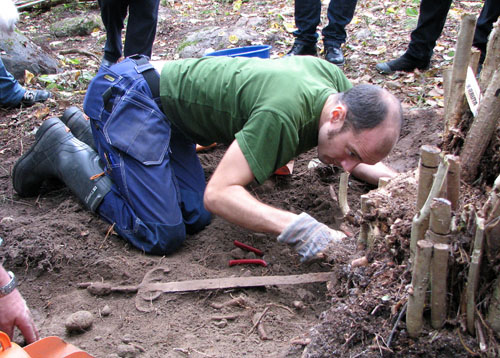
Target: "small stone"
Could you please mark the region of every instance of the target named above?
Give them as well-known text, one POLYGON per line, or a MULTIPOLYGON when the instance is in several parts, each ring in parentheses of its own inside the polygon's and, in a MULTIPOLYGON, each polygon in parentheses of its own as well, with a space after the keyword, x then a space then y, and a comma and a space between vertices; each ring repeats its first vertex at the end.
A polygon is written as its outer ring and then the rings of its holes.
POLYGON ((247 259, 257 259, 257 255, 255 254, 256 253, 251 251, 247 253, 246 256, 247 259))
POLYGON ((117 353, 119 357, 126 358, 135 358, 138 354, 139 353, 137 349, 133 346, 128 344, 119 344, 117 348, 117 353))
POLYGON ((392 90, 396 90, 400 88, 401 88, 401 84, 399 82, 395 81, 386 81, 385 83, 386 87, 392 90))
POLYGON ((365 40, 371 37, 371 31, 368 29, 363 29, 357 32, 356 32, 354 36, 359 40, 365 40))
POLYGON ((8 217, 4 217, 0 220, 0 224, 8 224, 13 222, 16 220, 13 217, 7 216, 8 217))
POLYGON ((218 328, 223 328, 227 326, 227 321, 226 319, 222 319, 222 320, 214 322, 213 321, 214 326, 216 326, 218 328))
POLYGON ((111 309, 109 305, 105 305, 102 309, 101 311, 101 315, 105 317, 110 315, 111 313, 111 309))
POLYGON ((245 270, 241 275, 241 277, 249 277, 253 275, 251 271, 249 270, 245 270))
POLYGON ((301 309, 304 309, 305 307, 304 303, 302 301, 296 300, 297 301, 293 301, 292 306, 299 310, 301 309))
POLYGON ((134 341, 134 337, 130 334, 124 334, 122 338, 122 342, 126 344, 130 343, 134 341))
POLYGON ((82 310, 83 311, 78 311, 70 315, 67 319, 65 323, 66 330, 69 332, 80 332, 84 331, 88 329, 92 326, 94 319, 92 313, 88 311, 82 310))
POLYGON ((235 259, 241 259, 245 258, 246 252, 240 248, 236 248, 230 251, 230 253, 231 257, 235 259))

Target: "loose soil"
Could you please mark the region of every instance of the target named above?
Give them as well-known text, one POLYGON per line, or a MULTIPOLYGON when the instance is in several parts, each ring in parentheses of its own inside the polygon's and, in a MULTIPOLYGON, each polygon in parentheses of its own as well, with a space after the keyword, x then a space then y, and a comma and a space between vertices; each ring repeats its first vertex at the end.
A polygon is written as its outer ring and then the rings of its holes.
MULTIPOLYGON (((463 345, 452 330, 426 331, 421 340, 408 339, 403 318, 400 324, 396 322, 406 296, 405 289, 411 278, 405 246, 409 236, 408 230, 399 230, 397 255, 395 243, 379 243, 376 251, 370 253, 370 266, 356 269, 349 268, 349 261, 365 253, 356 249, 356 239, 360 226, 343 220, 335 195, 340 175, 339 169, 322 165, 311 167, 316 151, 305 152, 296 159, 293 175, 272 177, 262 185, 248 188, 254 195, 267 204, 298 213, 304 211, 333 228, 340 228, 353 234, 342 246, 338 262, 301 264, 293 250, 277 242, 274 236, 247 231, 216 217, 208 227, 198 234, 189 236, 180 252, 164 257, 145 255, 114 234, 110 226, 97 216, 86 211, 65 186, 53 182, 37 198, 19 198, 11 186, 11 170, 16 160, 33 143, 35 131, 45 117, 60 115, 70 105, 82 106, 83 94, 76 92, 69 98, 59 95, 47 104, 27 109, 0 109, 0 143, 2 162, 0 166, 0 235, 5 241, 0 251, 5 266, 16 273, 20 280, 19 288, 31 309, 42 337, 56 335, 98 357, 366 357, 376 356, 435 357, 468 357, 464 344, 475 345, 466 337, 463 345), (332 271, 335 278, 329 285, 324 283, 162 294, 158 298, 146 300, 133 293, 114 293, 104 296, 94 295, 79 286, 85 282, 105 282, 114 286, 140 284, 146 273, 155 268, 167 268, 166 272, 154 278, 162 282, 243 276, 285 275, 332 271), (269 266, 228 266, 228 262, 235 254, 234 239, 261 249, 269 266), (83 332, 67 333, 64 323, 71 314, 81 310, 91 311, 95 319, 92 327, 83 332), (254 322, 263 314, 261 322, 267 332, 264 338, 254 326, 254 322), (385 345, 395 326, 389 349, 385 345)), ((424 144, 439 145, 443 112, 434 108, 416 108, 406 99, 403 83, 396 92, 405 105, 405 122, 400 141, 386 162, 405 176, 411 176, 418 163, 419 147, 424 144)), ((162 6, 155 53, 174 59, 176 46, 194 25, 189 20, 190 9, 178 3, 168 7, 162 6)), ((60 41, 51 37, 46 26, 60 18, 99 12, 89 3, 75 7, 59 7, 31 14, 19 24, 20 30, 36 29, 35 39, 39 44, 60 41)), ((54 53, 63 48, 79 48, 101 55, 103 32, 96 35, 68 38, 50 48, 54 53)), ((401 188, 394 214, 406 218, 413 216, 414 191, 409 186, 401 188)), ((226 148, 219 146, 199 155, 207 178, 212 174, 226 148)), ((352 178, 349 182, 348 200, 353 213, 359 209, 359 196, 374 188, 352 178)), ((217 3, 222 12, 205 20, 204 24, 232 24, 238 16, 231 12, 232 4, 217 3)), ((359 78, 362 60, 347 49, 347 54, 355 57, 345 66, 348 77, 359 78)), ((281 55, 292 41, 290 34, 284 33, 285 43, 274 40, 273 55, 281 55)), ((81 63, 75 67, 96 70, 98 65, 90 58, 78 54, 81 63)), ((198 5, 199 13, 210 5, 198 5)), ((288 17, 293 6, 286 4, 288 17)), ((15 340, 22 344, 22 338, 18 333, 15 340)), ((373 73, 374 79, 383 78, 373 73)))

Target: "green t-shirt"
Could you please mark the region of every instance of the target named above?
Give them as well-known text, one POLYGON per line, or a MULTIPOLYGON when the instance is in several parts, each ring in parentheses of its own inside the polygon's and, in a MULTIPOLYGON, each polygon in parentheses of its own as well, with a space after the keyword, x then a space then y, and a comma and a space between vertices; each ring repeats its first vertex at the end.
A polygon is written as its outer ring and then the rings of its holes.
POLYGON ((160 84, 160 94, 164 112, 172 123, 196 143, 207 145, 215 142, 228 144, 236 139, 257 181, 261 183, 277 169, 299 154, 317 146, 318 126, 320 116, 325 102, 329 95, 349 89, 352 85, 338 67, 318 58, 307 56, 294 56, 280 59, 267 59, 236 57, 209 57, 166 62, 162 69, 160 84))

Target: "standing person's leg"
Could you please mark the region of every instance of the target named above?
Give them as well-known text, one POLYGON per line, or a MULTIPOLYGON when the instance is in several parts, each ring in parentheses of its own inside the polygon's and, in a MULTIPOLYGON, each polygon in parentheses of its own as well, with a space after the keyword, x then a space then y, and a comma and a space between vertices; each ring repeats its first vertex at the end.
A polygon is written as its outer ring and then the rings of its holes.
POLYGON ((0 105, 5 106, 15 106, 19 104, 23 98, 26 90, 24 89, 6 69, 0 57, 0 105))
POLYGON ((376 68, 382 73, 388 74, 397 71, 412 71, 416 68, 421 69, 428 69, 437 39, 441 35, 452 0, 422 0, 420 6, 420 11, 417 26, 411 33, 411 40, 408 49, 403 56, 390 62, 377 64, 376 68))
POLYGON ((480 64, 483 64, 486 54, 488 38, 493 26, 493 23, 499 18, 500 14, 500 2, 497 0, 485 0, 485 2, 478 19, 476 25, 473 41, 473 46, 479 49, 481 52, 480 64))
POLYGON ((324 45, 326 50, 326 59, 330 62, 336 64, 341 64, 345 61, 340 47, 346 40, 347 35, 346 34, 345 28, 352 20, 357 2, 357 0, 331 0, 329 4, 328 11, 327 13, 329 22, 327 26, 323 28, 322 32, 324 45))
POLYGON ((431 59, 436 42, 441 35, 452 0, 421 0, 420 11, 417 26, 411 34, 411 41, 405 55, 410 58, 422 63, 428 63, 431 59))
POLYGON ((160 0, 131 0, 129 7, 129 18, 126 31, 124 52, 124 56, 127 57, 136 54, 146 55, 151 58, 153 45, 156 33, 158 11, 160 0))
POLYGON ((321 11, 321 0, 295 0, 295 23, 297 27, 297 30, 293 32, 295 39, 294 45, 288 54, 291 55, 316 55, 316 43, 318 38, 317 27, 320 23, 321 11))
POLYGON ((108 66, 117 62, 122 55, 122 30, 124 26, 124 20, 127 15, 127 10, 129 1, 125 0, 98 0, 100 8, 102 20, 106 30, 106 40, 104 50, 103 63, 108 66))

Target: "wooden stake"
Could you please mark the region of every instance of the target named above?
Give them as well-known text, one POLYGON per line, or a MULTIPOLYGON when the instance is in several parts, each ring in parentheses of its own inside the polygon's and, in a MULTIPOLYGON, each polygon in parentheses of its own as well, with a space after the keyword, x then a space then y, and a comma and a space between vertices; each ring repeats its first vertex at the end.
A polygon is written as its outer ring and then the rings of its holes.
POLYGON ((476 216, 476 230, 473 253, 471 259, 471 263, 469 268, 466 291, 467 302, 466 309, 467 328, 470 334, 474 334, 475 306, 475 294, 477 290, 480 270, 480 262, 482 254, 484 238, 484 219, 476 216))
POLYGON ((472 46, 471 50, 469 66, 472 70, 475 76, 477 75, 477 71, 478 69, 481 52, 477 48, 473 47, 472 46))
POLYGON ((360 202, 362 218, 362 223, 361 223, 359 235, 357 243, 360 248, 366 248, 367 244, 368 235, 369 229, 369 225, 364 218, 364 215, 368 213, 369 211, 369 207, 368 203, 369 197, 368 195, 361 195, 360 198, 360 202))
POLYGON ((447 277, 448 269, 449 245, 437 243, 433 247, 433 254, 431 266, 431 323, 433 328, 438 329, 442 327, 446 318, 447 310, 447 277))
POLYGON ((421 209, 427 198, 434 179, 434 175, 436 172, 440 162, 440 156, 441 150, 434 146, 426 145, 422 145, 420 152, 420 156, 418 176, 417 201, 416 207, 417 211, 421 209))
POLYGON ((472 44, 476 20, 475 16, 467 14, 463 16, 457 41, 453 64, 452 81, 450 88, 450 96, 449 96, 447 112, 445 114, 445 129, 444 138, 447 138, 451 130, 455 128, 460 120, 462 113, 464 101, 464 92, 466 75, 470 60, 470 51, 472 44))
POLYGON ((431 203, 430 208, 430 228, 433 232, 437 234, 446 235, 450 232, 451 214, 451 203, 449 200, 441 198, 434 198, 431 203))
POLYGON ((496 70, 491 81, 478 108, 478 114, 475 118, 465 140, 461 155, 462 169, 461 175, 464 180, 470 183, 475 180, 480 160, 484 153, 493 134, 498 126, 500 115, 500 70, 496 70))
POLYGON ((489 261, 494 262, 500 253, 500 174, 496 179, 486 202, 480 212, 481 217, 485 218, 485 238, 487 247, 486 254, 489 261))
POLYGON ((448 68, 443 70, 443 78, 444 98, 444 111, 446 114, 449 110, 449 101, 452 84, 452 69, 448 68))
POLYGON ((343 215, 345 216, 349 213, 350 209, 348 203, 347 197, 348 185, 349 173, 347 172, 343 172, 340 177, 339 190, 339 205, 343 215))
POLYGON ((389 177, 380 177, 378 183, 378 188, 382 188, 384 187, 390 182, 391 178, 389 177))
POLYGON ((457 210, 459 206, 460 194, 460 158, 457 156, 448 154, 446 157, 450 165, 448 172, 447 179, 447 198, 451 203, 451 208, 453 211, 457 210))
POLYGON ((450 245, 451 243, 451 235, 447 234, 448 235, 437 234, 435 233, 431 230, 427 230, 426 234, 425 235, 425 240, 427 240, 433 243, 434 244, 443 244, 450 245))
POLYGON ((488 42, 486 55, 482 71, 481 71, 479 84, 482 92, 485 92, 492 77, 494 72, 500 67, 500 18, 493 26, 492 30, 490 33, 488 42))
POLYGON ((423 312, 425 304, 426 294, 429 282, 429 269, 432 253, 433 244, 426 240, 422 240, 417 243, 416 248, 415 264, 414 264, 411 284, 412 290, 409 295, 406 319, 407 330, 410 337, 417 337, 420 333, 423 326, 423 312))
POLYGON ((411 260, 413 260, 415 252, 416 245, 418 241, 423 239, 428 226, 428 219, 430 211, 430 206, 432 199, 436 197, 441 190, 446 177, 449 165, 449 164, 445 157, 444 159, 440 164, 436 173, 435 178, 433 184, 426 201, 418 213, 414 217, 412 221, 411 235, 410 244, 410 250, 411 260))

